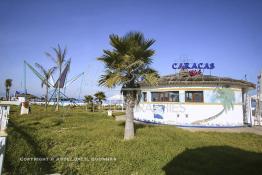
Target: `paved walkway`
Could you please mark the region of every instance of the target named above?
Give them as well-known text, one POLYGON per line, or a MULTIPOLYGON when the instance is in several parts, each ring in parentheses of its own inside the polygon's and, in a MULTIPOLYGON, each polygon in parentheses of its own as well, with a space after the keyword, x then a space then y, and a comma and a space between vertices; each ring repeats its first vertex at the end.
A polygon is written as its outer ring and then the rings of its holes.
POLYGON ((252 127, 247 127, 231 128, 193 128, 187 127, 181 128, 187 130, 188 130, 192 132, 198 132, 196 131, 207 132, 225 132, 240 133, 244 133, 242 132, 248 133, 252 133, 260 135, 262 135, 262 126, 254 126, 252 127))
MULTIPOLYGON (((262 126, 255 126, 251 127, 246 127, 230 128, 204 128, 188 127, 181 127, 182 129, 187 130, 193 132, 199 132, 197 131, 206 132, 223 132, 240 133, 252 133, 260 135, 262 135, 262 126)), ((116 116, 115 120, 118 121, 125 121, 125 115, 120 115, 122 116, 116 116)), ((134 121, 137 123, 144 124, 143 122, 134 121)))

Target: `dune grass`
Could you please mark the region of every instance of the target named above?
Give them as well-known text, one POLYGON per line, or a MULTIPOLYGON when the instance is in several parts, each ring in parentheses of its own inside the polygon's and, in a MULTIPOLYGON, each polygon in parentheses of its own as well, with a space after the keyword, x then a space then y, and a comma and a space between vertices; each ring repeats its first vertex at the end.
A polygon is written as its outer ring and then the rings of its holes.
POLYGON ((4 167, 5 174, 46 174, 50 173, 73 174, 131 174, 135 175, 146 174, 262 174, 262 137, 258 135, 245 133, 240 134, 236 133, 196 132, 194 133, 170 126, 135 125, 136 129, 136 138, 131 141, 123 141, 124 122, 117 122, 102 112, 86 112, 80 109, 65 110, 59 113, 51 111, 45 112, 43 107, 32 106, 32 114, 25 116, 20 116, 17 107, 12 107, 11 112, 8 129, 8 136, 4 167), (27 158, 48 158, 49 161, 28 161, 27 158))

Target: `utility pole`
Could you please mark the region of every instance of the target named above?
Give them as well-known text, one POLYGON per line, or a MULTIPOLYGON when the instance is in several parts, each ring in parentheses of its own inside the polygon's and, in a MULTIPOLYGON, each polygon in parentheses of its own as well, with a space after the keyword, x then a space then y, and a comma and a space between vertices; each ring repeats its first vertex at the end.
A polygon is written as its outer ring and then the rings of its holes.
POLYGON ((27 97, 27 93, 26 82, 26 61, 24 61, 24 90, 25 98, 25 102, 27 100, 26 95, 27 97))

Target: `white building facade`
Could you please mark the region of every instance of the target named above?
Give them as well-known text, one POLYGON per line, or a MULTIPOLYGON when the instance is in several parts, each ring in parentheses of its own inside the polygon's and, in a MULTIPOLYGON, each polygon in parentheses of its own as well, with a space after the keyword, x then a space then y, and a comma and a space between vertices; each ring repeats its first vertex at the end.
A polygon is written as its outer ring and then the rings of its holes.
POLYGON ((134 119, 138 121, 153 123, 182 126, 211 127, 238 127, 250 123, 252 120, 248 114, 246 108, 246 95, 249 90, 255 88, 254 84, 245 81, 226 78, 222 78, 213 76, 189 77, 177 77, 177 75, 168 75, 160 78, 160 85, 152 87, 141 84, 141 91, 139 101, 135 107, 134 112, 134 119))

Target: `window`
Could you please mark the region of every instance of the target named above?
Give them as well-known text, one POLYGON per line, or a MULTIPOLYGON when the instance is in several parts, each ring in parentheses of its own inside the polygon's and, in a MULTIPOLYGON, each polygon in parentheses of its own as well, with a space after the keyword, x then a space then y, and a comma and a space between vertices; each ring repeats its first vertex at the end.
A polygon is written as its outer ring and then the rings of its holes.
POLYGON ((147 93, 146 92, 142 92, 142 94, 143 102, 147 102, 147 93))
POLYGON ((186 91, 185 94, 185 101, 188 102, 201 102, 205 101, 203 99, 203 91, 186 91))
POLYGON ((176 92, 169 92, 169 101, 174 102, 179 102, 179 92, 178 91, 176 92))
POLYGON ((179 92, 177 91, 170 91, 166 92, 152 92, 151 95, 151 100, 154 102, 179 102, 179 92))

